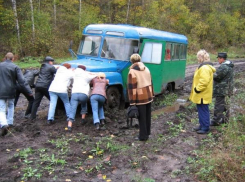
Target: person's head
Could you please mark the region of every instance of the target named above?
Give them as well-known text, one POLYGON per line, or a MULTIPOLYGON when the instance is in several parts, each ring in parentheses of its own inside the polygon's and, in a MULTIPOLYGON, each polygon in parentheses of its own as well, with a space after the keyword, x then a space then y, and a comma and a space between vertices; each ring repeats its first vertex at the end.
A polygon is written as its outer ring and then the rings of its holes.
POLYGON ((79 65, 76 67, 84 70, 86 70, 86 67, 83 65, 79 65))
POLYGON ((13 53, 9 52, 5 55, 5 60, 9 60, 14 61, 14 57, 13 53))
POLYGON ((222 63, 226 60, 227 56, 227 53, 225 52, 220 52, 222 53, 218 53, 217 59, 218 57, 218 62, 221 64, 222 63))
POLYGON ((102 72, 100 72, 96 75, 101 79, 102 79, 106 77, 106 75, 102 72))
POLYGON ((140 62, 141 60, 141 58, 139 54, 132 54, 130 58, 131 63, 133 64, 137 62, 140 62))
POLYGON ((55 60, 53 58, 49 56, 48 56, 44 58, 43 62, 48 63, 52 65, 53 65, 55 60))
POLYGON ((72 66, 68 63, 65 63, 62 65, 68 69, 72 68, 70 67, 72 66))
POLYGON ((208 53, 203 49, 202 49, 198 51, 197 56, 198 63, 209 62, 210 60, 210 58, 209 53, 208 53))

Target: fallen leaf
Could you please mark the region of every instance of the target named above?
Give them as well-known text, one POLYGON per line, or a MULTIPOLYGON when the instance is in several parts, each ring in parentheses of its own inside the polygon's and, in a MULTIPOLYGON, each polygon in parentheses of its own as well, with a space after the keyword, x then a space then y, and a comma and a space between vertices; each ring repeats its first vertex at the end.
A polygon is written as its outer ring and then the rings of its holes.
POLYGON ((64 180, 67 182, 71 182, 71 180, 69 179, 64 180))
POLYGON ((89 158, 92 159, 93 159, 93 156, 89 155, 89 158))
POLYGON ((103 160, 105 162, 111 161, 110 160, 111 155, 110 155, 103 160))
POLYGON ((79 169, 83 171, 84 170, 83 167, 79 167, 79 169))
POLYGON ((102 179, 103 177, 104 181, 106 179, 106 175, 103 175, 102 179))
POLYGON ((7 152, 12 151, 10 149, 6 149, 7 152))
POLYGON ((186 130, 181 130, 181 132, 186 132, 186 130))
POLYGON ((142 158, 144 158, 149 159, 145 156, 142 156, 142 158))
POLYGON ((68 130, 67 126, 65 129, 66 130, 68 130))
POLYGON ((112 181, 109 179, 105 181, 110 182, 112 181))
POLYGON ((81 152, 84 154, 86 154, 86 151, 83 151, 85 152, 81 152))
POLYGON ((16 151, 20 151, 20 149, 16 149, 16 151))

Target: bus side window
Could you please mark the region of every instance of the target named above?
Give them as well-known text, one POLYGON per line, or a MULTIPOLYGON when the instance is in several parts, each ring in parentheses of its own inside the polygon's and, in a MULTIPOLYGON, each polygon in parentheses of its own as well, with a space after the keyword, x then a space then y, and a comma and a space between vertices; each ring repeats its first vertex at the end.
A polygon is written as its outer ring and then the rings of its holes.
POLYGON ((166 60, 170 61, 171 59, 171 44, 169 43, 166 44, 165 53, 165 60, 166 60))

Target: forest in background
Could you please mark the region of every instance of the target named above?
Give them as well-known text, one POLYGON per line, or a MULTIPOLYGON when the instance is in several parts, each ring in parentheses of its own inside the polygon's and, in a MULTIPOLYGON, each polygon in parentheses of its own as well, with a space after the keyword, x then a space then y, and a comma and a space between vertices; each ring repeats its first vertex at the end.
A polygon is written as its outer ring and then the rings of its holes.
POLYGON ((201 47, 213 53, 218 50, 227 51, 228 48, 233 47, 241 49, 245 47, 245 0, 0 0, 0 55, 4 55, 6 52, 11 51, 20 57, 29 56, 41 56, 50 55, 58 57, 63 57, 69 55, 68 48, 70 40, 73 40, 74 44, 73 49, 76 50, 82 35, 82 30, 86 25, 94 23, 129 24, 183 34, 187 36, 189 41, 188 50, 189 53, 196 53, 201 47))

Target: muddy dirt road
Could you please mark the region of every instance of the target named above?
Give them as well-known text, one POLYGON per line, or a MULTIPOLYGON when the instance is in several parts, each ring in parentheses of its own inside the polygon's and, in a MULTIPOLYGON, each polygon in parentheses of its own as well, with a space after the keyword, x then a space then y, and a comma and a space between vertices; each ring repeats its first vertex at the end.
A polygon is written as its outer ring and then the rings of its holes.
MULTIPOLYGON (((24 112, 27 103, 22 95, 19 101, 15 113, 14 128, 11 129, 9 134, 4 137, 0 138, 1 143, 0 152, 0 182, 23 181, 62 181, 86 182, 90 181, 97 182, 103 181, 122 182, 128 182, 132 181, 139 182, 187 182, 198 181, 189 168, 188 159, 196 157, 194 150, 198 149, 206 135, 198 135, 192 131, 193 126, 197 123, 197 114, 194 107, 192 108, 185 105, 174 104, 172 107, 165 107, 162 103, 166 96, 162 95, 155 98, 152 108, 154 110, 152 116, 152 134, 147 142, 134 141, 135 136, 137 136, 138 132, 137 122, 135 120, 132 128, 127 128, 125 116, 126 110, 115 111, 110 110, 105 112, 107 122, 106 126, 99 131, 96 131, 92 123, 92 115, 88 114, 87 118, 88 123, 84 126, 80 125, 80 118, 78 114, 72 133, 68 133, 65 129, 67 124, 64 116, 61 112, 56 115, 56 123, 50 126, 46 124, 48 105, 48 100, 44 99, 39 108, 37 121, 32 122, 24 119, 24 112)), ((187 65, 185 85, 184 89, 176 91, 177 98, 185 99, 189 96, 192 81, 192 77, 197 65, 187 65)), ((235 69, 236 74, 245 72, 245 62, 237 61, 235 69)), ((215 128, 211 128, 211 132, 216 132, 215 128)))

